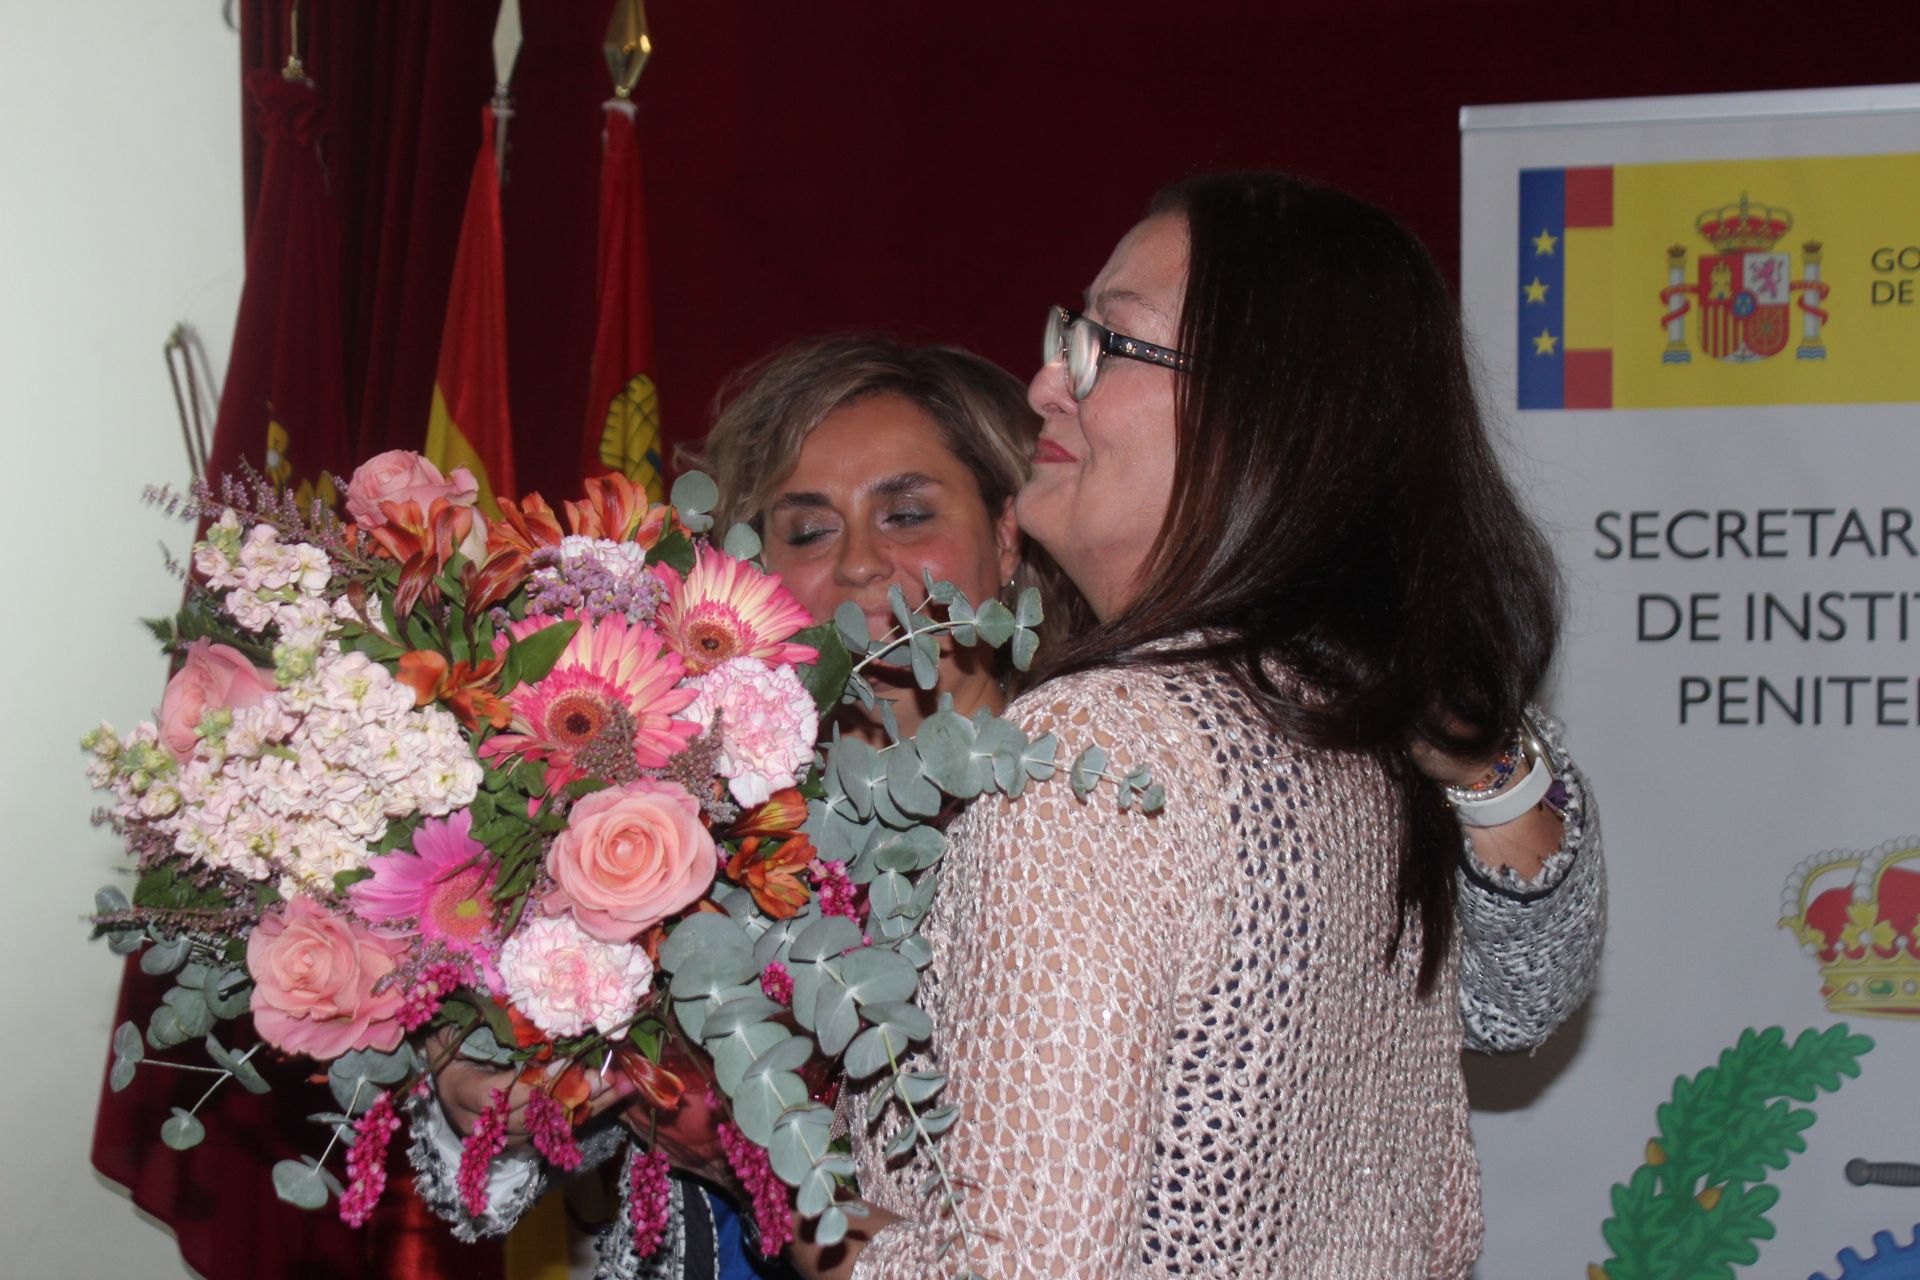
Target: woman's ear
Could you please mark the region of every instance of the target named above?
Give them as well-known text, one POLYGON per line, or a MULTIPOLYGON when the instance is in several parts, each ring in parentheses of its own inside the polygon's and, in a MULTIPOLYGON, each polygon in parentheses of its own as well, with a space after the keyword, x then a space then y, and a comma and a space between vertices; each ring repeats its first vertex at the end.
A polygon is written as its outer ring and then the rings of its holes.
POLYGON ((994 523, 995 542, 999 566, 999 582, 1004 583, 1013 578, 1022 560, 1023 538, 1016 521, 1014 498, 1007 497, 994 523))

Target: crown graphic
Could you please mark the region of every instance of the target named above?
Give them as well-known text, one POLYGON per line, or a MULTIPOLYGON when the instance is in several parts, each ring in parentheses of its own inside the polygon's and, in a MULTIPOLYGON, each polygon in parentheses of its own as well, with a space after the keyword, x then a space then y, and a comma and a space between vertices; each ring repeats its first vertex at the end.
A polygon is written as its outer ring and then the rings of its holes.
POLYGON ((1738 202, 1702 212, 1696 219, 1696 228, 1718 251, 1768 250, 1793 227, 1792 213, 1784 209, 1751 202, 1743 192, 1738 202))
POLYGON ((1780 926, 1794 930, 1807 954, 1819 964, 1823 981, 1822 994, 1831 1013, 1920 1018, 1920 937, 1916 937, 1916 917, 1920 915, 1920 871, 1902 864, 1920 858, 1920 837, 1891 840, 1866 853, 1834 850, 1812 855, 1793 869, 1784 886, 1780 926))

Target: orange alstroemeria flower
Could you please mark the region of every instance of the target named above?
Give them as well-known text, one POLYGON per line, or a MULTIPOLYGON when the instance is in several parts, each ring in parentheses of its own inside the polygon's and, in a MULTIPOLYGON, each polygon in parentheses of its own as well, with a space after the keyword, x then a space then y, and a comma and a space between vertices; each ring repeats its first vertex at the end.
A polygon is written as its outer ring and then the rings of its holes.
POLYGON ((729 862, 725 872, 729 877, 749 890, 756 904, 772 918, 781 919, 793 917, 809 900, 812 894, 800 876, 815 861, 816 851, 807 837, 798 835, 778 843, 759 837, 747 838, 729 862))
POLYGON ((539 494, 533 493, 517 501, 509 498, 496 498, 502 517, 489 525, 487 548, 490 555, 505 550, 515 550, 530 558, 539 548, 559 546, 564 536, 558 519, 552 509, 539 494))
POLYGON ((679 1074, 650 1060, 643 1053, 624 1045, 615 1050, 615 1067, 626 1075, 646 1101, 661 1111, 670 1111, 677 1107, 687 1090, 687 1081, 679 1074))
POLYGON ((726 835, 733 837, 783 837, 798 832, 804 824, 808 814, 807 801, 798 788, 789 787, 773 793, 766 802, 745 814, 727 830, 726 835))
POLYGON ((505 729, 512 720, 512 709, 509 703, 494 692, 504 663, 504 656, 475 665, 467 662, 449 663, 444 655, 430 650, 413 650, 401 655, 395 677, 415 691, 417 707, 442 700, 470 731, 477 731, 482 720, 499 729, 505 729))
POLYGON ((463 569, 462 582, 466 592, 465 611, 471 617, 504 600, 522 585, 530 575, 531 565, 527 554, 511 547, 490 552, 484 564, 477 567, 470 563, 463 569))
POLYGON ((395 595, 395 611, 404 617, 422 597, 430 603, 439 600, 439 591, 434 579, 440 574, 470 530, 474 516, 472 508, 456 506, 444 498, 437 498, 424 516, 418 504, 410 500, 383 503, 381 509, 388 522, 378 529, 363 530, 382 553, 402 564, 401 579, 395 595))
POLYGON ((637 544, 644 549, 652 549, 670 528, 675 526, 670 505, 652 504, 645 490, 618 472, 586 479, 585 484, 587 495, 585 501, 564 503, 569 526, 575 535, 637 544))

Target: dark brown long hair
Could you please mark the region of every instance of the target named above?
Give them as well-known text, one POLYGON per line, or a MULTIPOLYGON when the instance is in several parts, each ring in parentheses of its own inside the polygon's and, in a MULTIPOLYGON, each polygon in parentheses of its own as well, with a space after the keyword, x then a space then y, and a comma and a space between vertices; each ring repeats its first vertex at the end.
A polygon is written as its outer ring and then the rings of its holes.
POLYGON ((1502 472, 1472 392, 1457 304, 1423 245, 1388 214, 1353 197, 1279 173, 1198 176, 1161 192, 1149 211, 1185 218, 1190 255, 1177 344, 1198 362, 1176 385, 1177 447, 1171 506, 1133 601, 1123 613, 1081 634, 1052 672, 1198 658, 1222 665, 1280 731, 1313 747, 1372 752, 1400 792, 1407 833, 1398 878, 1399 924, 1387 950, 1392 958, 1411 914, 1421 922, 1420 990, 1430 991, 1452 939, 1460 834, 1440 788, 1415 769, 1407 744, 1419 738, 1451 751, 1489 753, 1515 726, 1553 656, 1559 620, 1558 577, 1549 547, 1502 472), (1142 644, 1199 629, 1207 638, 1177 651, 1138 652, 1142 644), (1291 696, 1269 676, 1270 658, 1302 677, 1310 692, 1291 696))

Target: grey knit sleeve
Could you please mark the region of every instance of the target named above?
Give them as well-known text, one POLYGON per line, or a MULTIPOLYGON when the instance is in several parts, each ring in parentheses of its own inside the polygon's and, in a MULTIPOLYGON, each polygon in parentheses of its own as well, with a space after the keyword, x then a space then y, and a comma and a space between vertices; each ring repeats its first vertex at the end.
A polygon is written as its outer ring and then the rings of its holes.
MULTIPOLYGON (((405 1104, 409 1125, 409 1158, 420 1198, 436 1215, 449 1222, 456 1238, 466 1242, 508 1233, 540 1197, 561 1179, 553 1168, 531 1151, 501 1155, 488 1166, 487 1207, 478 1217, 467 1214, 457 1181, 462 1146, 435 1097, 414 1095, 405 1104)), ((605 1125, 583 1135, 580 1141, 583 1171, 611 1159, 624 1146, 624 1131, 617 1125, 605 1125)))
POLYGON ((1507 868, 1492 869, 1477 858, 1470 835, 1465 838, 1458 911, 1461 937, 1461 1004, 1467 1047, 1487 1052, 1535 1049, 1577 1009, 1593 988, 1605 930, 1606 892, 1599 816, 1588 780, 1564 750, 1562 725, 1535 708, 1534 715, 1548 747, 1555 775, 1566 790, 1565 842, 1529 881, 1507 868))

